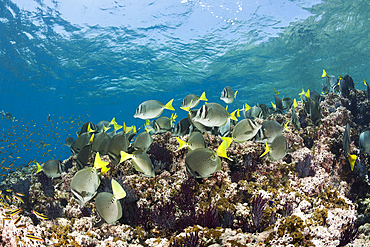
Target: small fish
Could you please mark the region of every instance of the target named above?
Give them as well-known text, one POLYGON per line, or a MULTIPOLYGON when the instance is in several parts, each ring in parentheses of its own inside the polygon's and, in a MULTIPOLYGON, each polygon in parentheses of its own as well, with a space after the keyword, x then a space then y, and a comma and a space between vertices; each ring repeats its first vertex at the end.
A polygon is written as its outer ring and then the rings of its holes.
POLYGON ((37 169, 36 173, 43 171, 46 176, 50 178, 55 178, 60 177, 62 172, 63 172, 60 161, 58 160, 49 160, 45 162, 43 166, 42 167, 39 163, 35 163, 37 164, 37 169))
POLYGON ((288 121, 284 127, 282 126, 277 122, 273 120, 270 120, 268 121, 263 122, 261 127, 258 131, 256 137, 256 142, 265 142, 265 140, 268 144, 272 143, 273 140, 276 136, 281 134, 284 128, 289 131, 287 128, 288 121))
POLYGON ((136 118, 146 119, 150 119, 159 117, 162 113, 164 109, 172 110, 174 111, 175 110, 172 105, 173 99, 172 99, 165 105, 158 101, 154 100, 149 100, 142 103, 139 106, 136 110, 136 114, 133 116, 136 118))
POLYGON ((224 140, 218 148, 216 152, 207 148, 198 148, 190 152, 186 155, 185 162, 186 168, 189 174, 197 178, 204 178, 210 176, 221 169, 221 162, 220 157, 228 158, 226 152, 227 144, 224 140))
POLYGON ((44 239, 41 238, 33 235, 27 234, 29 235, 26 235, 27 238, 33 240, 41 242, 45 243, 43 242, 45 242, 44 239))
POLYGON ((335 92, 339 90, 338 81, 336 77, 332 75, 329 76, 324 69, 323 72, 322 77, 326 77, 327 79, 327 85, 330 91, 328 92, 335 92))
POLYGON ((22 228, 26 228, 26 225, 24 224, 20 225, 17 225, 16 228, 18 229, 22 228))
MULTIPOLYGON (((153 143, 153 139, 151 135, 147 132, 143 132, 139 134, 138 135, 135 140, 133 144, 133 146, 136 150, 141 149, 144 151, 147 151, 152 143, 153 143)), ((121 150, 124 151, 128 151, 126 150, 121 150)))
POLYGON ((20 202, 24 204, 24 203, 23 199, 19 196, 15 195, 13 195, 13 199, 14 198, 20 202))
POLYGON ((234 94, 234 92, 231 87, 227 86, 226 86, 221 93, 221 95, 220 99, 224 101, 227 104, 231 104, 236 96, 238 92, 237 90, 234 94))
POLYGON ((14 222, 13 224, 16 225, 20 222, 21 218, 21 214, 14 222))
POLYGON ((197 112, 196 116, 192 119, 194 122, 198 122, 208 127, 218 127, 222 126, 226 123, 228 118, 230 118, 236 121, 238 120, 235 116, 236 110, 230 114, 228 113, 224 107, 216 103, 209 103, 204 105, 197 111, 197 112))
POLYGON ((370 100, 370 87, 364 78, 364 83, 367 88, 367 92, 366 95, 368 100, 370 100))
POLYGON ((131 154, 129 154, 123 151, 120 152, 121 156, 120 164, 121 163, 128 159, 132 159, 134 166, 134 167, 136 171, 144 173, 144 176, 151 177, 155 177, 155 172, 154 167, 147 153, 140 149, 135 151, 131 154))
MULTIPOLYGON (((254 120, 256 118, 262 118, 262 110, 260 106, 256 106, 250 107, 249 105, 245 104, 246 105, 245 110, 246 111, 242 111, 242 117, 247 118, 254 120)), ((242 110, 244 109, 244 105, 243 108, 242 110)))
POLYGON ((281 135, 279 135, 275 137, 270 146, 267 145, 267 142, 265 142, 266 146, 266 150, 265 151, 260 157, 262 157, 268 153, 270 153, 270 156, 271 160, 279 160, 283 158, 289 150, 288 144, 286 139, 285 136, 281 135))
POLYGON ((300 131, 301 126, 300 123, 299 119, 295 111, 294 107, 291 109, 292 113, 291 120, 292 118, 292 123, 297 130, 300 131))
POLYGON ((235 126, 232 133, 232 137, 225 137, 222 139, 226 139, 230 144, 232 140, 238 143, 242 143, 249 140, 253 139, 256 135, 258 131, 262 126, 253 120, 249 119, 243 119, 235 125, 235 126))
POLYGON ((356 155, 351 155, 350 152, 350 126, 348 122, 346 125, 346 126, 343 138, 343 148, 345 152, 346 157, 347 157, 350 164, 351 170, 352 171, 353 171, 357 157, 356 155))
POLYGON ((275 94, 274 96, 275 100, 275 105, 274 109, 278 111, 283 112, 283 107, 282 100, 278 97, 279 96, 275 94))
POLYGON ((183 136, 187 134, 189 134, 190 123, 188 118, 183 118, 183 119, 179 121, 175 127, 173 132, 173 136, 183 136))
POLYGON ((38 218, 43 220, 47 220, 49 218, 43 214, 40 213, 34 210, 32 210, 32 214, 33 214, 38 218))
POLYGON ((204 91, 200 97, 199 97, 194 94, 190 94, 185 97, 182 102, 182 106, 180 108, 184 110, 188 111, 192 108, 196 107, 202 99, 202 101, 208 101, 206 97, 205 93, 204 91))
POLYGON ((156 134, 157 133, 164 133, 171 130, 172 126, 172 120, 169 118, 165 116, 162 116, 158 118, 158 119, 154 121, 154 125, 153 126, 156 134))
POLYGON ((288 97, 284 97, 282 100, 282 106, 285 111, 289 111, 289 110, 292 106, 293 105, 293 101, 292 99, 288 97))
POLYGON ((188 147, 189 150, 194 150, 198 148, 205 148, 206 146, 205 140, 203 136, 200 132, 196 131, 194 132, 192 132, 187 142, 184 141, 177 137, 176 138, 179 143, 179 148, 175 151, 177 151, 183 148, 188 147))
POLYGON ((95 206, 97 211, 99 215, 102 219, 102 221, 96 224, 95 227, 99 226, 103 223, 105 222, 111 224, 117 221, 118 220, 122 217, 122 207, 120 203, 119 199, 126 197, 126 193, 122 187, 116 180, 112 179, 111 182, 112 186, 113 194, 107 192, 103 192, 98 194, 95 200, 95 206))
POLYGON ((20 208, 15 210, 14 210, 9 213, 11 214, 9 215, 14 216, 22 212, 22 209, 20 208))

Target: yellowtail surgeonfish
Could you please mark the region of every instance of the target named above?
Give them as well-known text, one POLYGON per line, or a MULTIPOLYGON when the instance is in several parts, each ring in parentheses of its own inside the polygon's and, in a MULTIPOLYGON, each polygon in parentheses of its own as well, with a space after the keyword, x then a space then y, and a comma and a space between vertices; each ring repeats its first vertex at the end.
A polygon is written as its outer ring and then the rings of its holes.
POLYGON ((226 123, 228 118, 230 118, 236 121, 238 120, 235 116, 236 110, 230 114, 227 111, 224 107, 219 104, 215 103, 209 103, 204 105, 198 110, 196 115, 193 119, 194 122, 198 122, 204 125, 204 126, 213 127, 218 127, 222 126, 226 123))
POLYGON ((206 97, 205 93, 204 91, 200 97, 194 94, 190 94, 185 97, 182 102, 182 106, 180 108, 184 110, 188 111, 192 108, 197 106, 201 100, 204 101, 208 101, 206 97))
POLYGON ((38 168, 36 173, 43 171, 46 176, 50 178, 56 178, 61 176, 62 170, 61 163, 58 161, 60 160, 49 160, 45 162, 43 166, 42 166, 38 163, 36 163, 38 168))
POLYGON ((149 100, 142 103, 139 106, 136 110, 136 114, 133 116, 136 118, 146 119, 150 119, 159 117, 162 113, 164 109, 172 110, 174 111, 175 110, 172 105, 173 99, 172 99, 165 105, 162 103, 158 101, 154 100, 149 100))
POLYGON ((224 140, 218 148, 216 152, 207 148, 199 148, 192 151, 187 154, 185 160, 186 169, 190 175, 196 178, 204 178, 210 176, 221 169, 221 162, 220 157, 228 158, 226 152, 227 144, 224 140))
POLYGON ((96 224, 95 227, 99 227, 102 223, 107 222, 105 223, 111 224, 119 220, 122 216, 122 208, 121 204, 119 200, 125 197, 126 193, 120 184, 116 180, 112 179, 111 182, 113 194, 106 192, 102 192, 98 194, 95 200, 95 206, 98 213, 102 220, 96 224))
POLYGON ((277 122, 273 120, 270 120, 268 121, 263 122, 261 127, 258 131, 256 137, 256 142, 265 142, 265 140, 268 144, 272 143, 273 139, 278 135, 280 135, 283 131, 284 128, 286 128, 288 131, 286 123, 285 127, 282 126, 277 122))
POLYGON ((282 159, 286 154, 289 150, 288 144, 286 139, 285 136, 281 135, 277 135, 272 142, 270 146, 267 145, 267 142, 265 142, 266 146, 266 150, 265 151, 260 157, 262 157, 268 153, 270 153, 270 157, 273 161, 282 159))
POLYGON ((352 171, 353 171, 357 157, 356 155, 351 155, 350 152, 350 142, 351 144, 350 135, 350 126, 348 122, 346 125, 346 126, 343 138, 343 148, 345 152, 346 157, 347 157, 350 164, 351 170, 352 171))
POLYGON ((227 140, 228 144, 230 144, 232 140, 233 141, 240 143, 250 140, 255 137, 258 131, 261 127, 261 125, 251 119, 243 119, 235 125, 235 126, 232 133, 232 137, 223 137, 224 140, 227 140))
POLYGON ((151 177, 155 177, 155 172, 154 167, 149 157, 146 152, 145 152, 141 149, 135 151, 131 154, 129 154, 123 151, 119 152, 121 153, 121 158, 120 163, 128 159, 132 159, 133 164, 136 171, 141 172, 145 175, 143 176, 151 177))
POLYGON ((227 104, 231 104, 236 96, 238 91, 237 90, 234 94, 234 92, 230 86, 226 86, 221 93, 221 95, 220 99, 224 101, 227 104))
POLYGON ((359 137, 359 140, 360 152, 364 154, 370 152, 370 128, 365 128, 361 133, 359 137))
POLYGON ((100 184, 100 179, 97 170, 99 168, 106 168, 108 163, 101 160, 99 153, 97 153, 95 157, 94 166, 85 168, 77 172, 73 177, 71 181, 70 187, 73 194, 76 198, 80 205, 82 206, 88 201, 94 197, 98 188, 100 184))
POLYGON ((324 69, 323 72, 322 77, 326 77, 327 79, 327 85, 329 88, 330 92, 334 92, 339 91, 338 81, 336 77, 332 75, 328 75, 324 69))
POLYGON ((198 148, 205 148, 206 146, 205 140, 203 136, 200 132, 196 131, 194 132, 192 132, 187 142, 184 141, 177 137, 176 138, 179 143, 179 148, 175 151, 177 151, 183 148, 188 147, 189 150, 194 150, 198 148))

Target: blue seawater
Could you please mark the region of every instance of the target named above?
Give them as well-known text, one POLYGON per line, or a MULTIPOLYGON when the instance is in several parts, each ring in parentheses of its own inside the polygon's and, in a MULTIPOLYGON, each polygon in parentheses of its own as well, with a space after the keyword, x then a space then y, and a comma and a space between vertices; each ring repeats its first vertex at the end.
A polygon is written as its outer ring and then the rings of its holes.
MULTIPOLYGON (((200 95, 204 90, 210 102, 222 103, 219 98, 223 88, 227 85, 240 92, 230 109, 241 108, 244 103, 251 105, 273 101, 274 88, 280 92, 280 96, 296 98, 303 88, 321 92, 321 85, 326 82, 321 76, 323 69, 336 76, 349 74, 354 80, 356 89, 365 89, 363 79, 370 81, 369 66, 369 55, 370 3, 366 0, 334 0, 320 1, 290 0, 262 0, 258 1, 232 0, 193 1, 189 0, 159 1, 151 0, 123 1, 11 0, 1 0, 0 5, 0 110, 11 113, 15 121, 0 120, 0 160, 3 166, 25 166, 32 160, 43 162, 52 158, 64 159, 70 156, 69 148, 62 146, 66 137, 75 135, 82 123, 88 121, 111 120, 114 116, 118 123, 141 126, 145 121, 132 118, 138 105, 145 100, 155 99, 165 103, 174 98, 174 106, 179 116, 178 120, 185 117, 185 112, 179 109, 182 99, 189 93, 200 95), (50 113, 50 121, 46 120, 50 113)), ((166 110, 163 114, 170 117, 171 112, 166 110)))

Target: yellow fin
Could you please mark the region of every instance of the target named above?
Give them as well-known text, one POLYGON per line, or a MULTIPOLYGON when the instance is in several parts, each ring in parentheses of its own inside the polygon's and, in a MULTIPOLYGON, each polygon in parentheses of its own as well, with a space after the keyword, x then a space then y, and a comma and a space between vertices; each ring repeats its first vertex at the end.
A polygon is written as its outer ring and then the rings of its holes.
POLYGON ((228 110, 228 104, 225 109, 228 110))
POLYGON ((110 123, 110 125, 118 124, 117 123, 115 119, 115 117, 114 116, 110 123))
POLYGON ((91 130, 90 122, 88 125, 87 132, 91 133, 96 131, 92 129, 91 130))
POLYGON ((203 101, 208 101, 208 98, 207 100, 206 96, 204 91, 201 96, 198 98, 203 101))
POLYGON ((114 198, 118 200, 123 198, 126 197, 126 193, 122 187, 116 180, 112 179, 111 181, 112 187, 114 198))
POLYGON ((190 145, 186 142, 182 140, 178 137, 176 137, 176 138, 179 143, 179 148, 175 151, 177 151, 185 147, 189 146, 190 145))
POLYGON ((289 133, 290 131, 287 126, 288 126, 289 121, 287 121, 287 122, 284 126, 285 130, 286 129, 289 133))
POLYGON ((37 162, 36 161, 37 168, 38 168, 36 172, 37 173, 41 172, 42 170, 42 169, 41 165, 37 162))
POLYGON ((147 126, 149 125, 145 125, 144 127, 146 132, 148 133, 152 130, 150 129, 148 129, 147 126))
POLYGON ((364 80, 364 85, 368 86, 368 85, 365 79, 364 80))
POLYGON ((339 74, 339 79, 342 80, 343 78, 344 77, 339 74))
POLYGON ((221 139, 227 142, 227 148, 230 146, 233 139, 232 137, 221 137, 221 139))
POLYGON ((236 117, 235 118, 235 114, 237 110, 236 110, 232 112, 229 116, 232 120, 237 121, 238 121, 236 117))
POLYGON ((234 95, 235 100, 238 92, 238 89, 234 94, 234 95))
POLYGON ((175 120, 178 116, 177 113, 173 113, 175 114, 171 114, 171 119, 170 117, 171 121, 171 122, 175 122, 175 120))
POLYGON ((348 155, 348 159, 350 164, 351 170, 352 171, 353 171, 355 164, 355 160, 356 162, 357 156, 355 155, 348 155))
POLYGON ((236 115, 237 117, 241 117, 240 112, 240 110, 238 108, 237 111, 236 115))
POLYGON ((296 99, 294 98, 293 106, 294 108, 298 107, 298 105, 296 99))
POLYGON ((310 99, 310 92, 308 88, 305 94, 306 98, 309 99, 310 99))
POLYGON ((132 158, 133 155, 131 154, 129 154, 123 151, 120 151, 121 159, 120 158, 120 163, 122 163, 122 162, 131 158, 132 158))
MULTIPOLYGON (((126 134, 132 130, 133 129, 132 125, 131 127, 127 127, 125 124, 125 121, 124 123, 124 133, 126 134)), ((150 121, 149 122, 150 124, 150 121)))
POLYGON ((300 95, 300 96, 305 94, 305 92, 303 88, 302 87, 302 92, 298 94, 300 95))
POLYGON ((93 141, 94 137, 94 133, 93 133, 90 138, 89 143, 91 144, 93 141))
POLYGON ((103 123, 103 132, 105 132, 109 130, 110 128, 111 127, 106 127, 103 123))
POLYGON ((172 103, 174 99, 172 99, 163 107, 166 109, 175 111, 173 110, 175 110, 172 105, 172 103))
POLYGON ((328 76, 325 70, 323 68, 323 73, 321 77, 327 77, 328 76))
POLYGON ((271 104, 274 110, 275 109, 276 111, 276 106, 271 100, 271 104))
POLYGON ((245 111, 247 111, 252 108, 246 103, 245 104, 245 111))
POLYGON ((279 93, 274 87, 274 91, 275 95, 278 95, 279 93))
POLYGON ((217 150, 216 152, 219 157, 223 157, 228 159, 231 160, 233 160, 228 157, 227 156, 226 150, 227 148, 227 142, 225 139, 220 145, 217 150))
POLYGON ((109 163, 110 162, 106 162, 101 160, 99 152, 97 152, 95 157, 94 164, 94 168, 102 168, 108 165, 109 163))
POLYGON ((100 173, 103 175, 111 169, 106 166, 104 166, 103 168, 102 166, 100 173))
POLYGON ((262 153, 260 157, 266 156, 265 155, 270 151, 270 147, 268 146, 266 141, 265 140, 266 148, 266 149, 264 153, 263 154, 262 153))

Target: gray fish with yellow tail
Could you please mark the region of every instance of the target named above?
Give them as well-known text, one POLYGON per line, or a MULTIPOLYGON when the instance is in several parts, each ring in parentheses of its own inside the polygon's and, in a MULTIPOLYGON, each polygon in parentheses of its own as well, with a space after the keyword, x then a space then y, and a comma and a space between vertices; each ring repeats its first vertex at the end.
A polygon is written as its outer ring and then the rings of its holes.
POLYGON ((132 159, 132 161, 134 165, 135 170, 144 174, 144 176, 149 177, 155 177, 155 170, 153 165, 147 153, 140 149, 135 151, 131 154, 129 154, 123 151, 119 152, 121 153, 121 158, 120 163, 128 159, 132 159))
POLYGON ((204 105, 197 111, 197 112, 196 116, 192 119, 194 122, 198 122, 208 127, 218 127, 222 126, 226 123, 228 118, 230 118, 236 121, 238 120, 235 116, 236 110, 230 114, 227 111, 224 107, 219 104, 215 103, 209 103, 204 105))
POLYGON ((205 140, 203 136, 200 132, 196 131, 194 132, 192 132, 188 139, 188 141, 186 142, 177 137, 176 138, 179 143, 179 148, 175 151, 177 151, 183 148, 188 147, 189 150, 194 150, 198 148, 205 148, 206 146, 205 140))
POLYGON ((197 106, 201 100, 204 101, 208 101, 208 98, 207 100, 206 96, 204 91, 200 97, 194 94, 190 94, 185 97, 182 102, 182 106, 180 108, 184 110, 188 111, 192 108, 197 106))
POLYGON ((357 157, 357 155, 351 155, 350 152, 350 142, 351 144, 350 135, 350 126, 348 122, 346 125, 346 126, 343 138, 343 148, 345 152, 346 157, 347 157, 350 164, 351 171, 353 171, 357 157))
POLYGON ((273 139, 278 135, 280 135, 285 127, 287 130, 287 123, 284 127, 282 126, 277 122, 273 120, 271 120, 263 122, 261 127, 258 131, 256 137, 256 142, 265 142, 265 140, 268 144, 272 143, 273 139))
POLYGON ((43 171, 46 176, 50 178, 56 178, 61 176, 62 170, 61 164, 59 160, 48 160, 42 166, 38 163, 36 163, 38 168, 36 173, 43 171))
POLYGON ((253 120, 251 119, 243 119, 235 125, 235 126, 232 133, 232 137, 225 137, 222 139, 227 139, 229 144, 232 140, 238 143, 241 143, 253 139, 256 135, 258 131, 262 126, 253 120))
POLYGON ((231 104, 236 96, 238 91, 237 90, 234 94, 234 92, 230 86, 226 86, 221 93, 221 95, 220 99, 226 103, 227 104, 231 104))
POLYGON ((174 111, 175 110, 172 105, 173 99, 168 102, 168 103, 164 105, 164 104, 156 100, 149 100, 142 103, 139 106, 136 110, 136 112, 134 116, 136 118, 146 119, 150 119, 159 117, 162 113, 164 109, 172 110, 174 111))
POLYGON ((286 154, 286 153, 290 151, 289 148, 286 138, 282 135, 277 135, 272 142, 270 146, 267 145, 267 142, 265 142, 266 146, 266 150, 265 151, 260 157, 262 157, 268 153, 270 154, 271 161, 272 160, 279 160, 283 158, 286 154))

